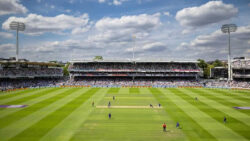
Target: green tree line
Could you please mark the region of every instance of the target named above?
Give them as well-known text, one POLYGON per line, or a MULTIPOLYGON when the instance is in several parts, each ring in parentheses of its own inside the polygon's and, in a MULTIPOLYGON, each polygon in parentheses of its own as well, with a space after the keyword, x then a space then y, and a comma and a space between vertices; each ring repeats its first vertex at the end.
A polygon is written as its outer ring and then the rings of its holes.
POLYGON ((202 59, 198 59, 199 62, 198 65, 203 71, 204 75, 205 78, 209 78, 210 74, 210 69, 214 68, 215 67, 226 67, 227 64, 222 62, 221 60, 216 59, 215 61, 207 62, 206 61, 202 59))

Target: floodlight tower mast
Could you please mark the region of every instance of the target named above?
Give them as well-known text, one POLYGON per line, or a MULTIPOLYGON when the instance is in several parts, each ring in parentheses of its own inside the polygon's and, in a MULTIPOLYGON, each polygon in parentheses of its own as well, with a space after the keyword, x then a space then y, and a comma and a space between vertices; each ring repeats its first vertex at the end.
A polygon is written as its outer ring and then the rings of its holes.
POLYGON ((133 54, 133 61, 135 61, 135 57, 134 52, 135 44, 136 36, 135 35, 131 36, 133 37, 133 44, 134 42, 133 47, 133 52, 132 50, 133 54))
MULTIPOLYGON (((136 65, 134 52, 135 44, 136 37, 137 36, 133 35, 132 34, 133 45, 132 49, 133 47, 132 53, 133 51, 133 60, 132 61, 134 65, 134 69, 136 69, 136 65)), ((135 76, 133 74, 132 81, 134 85, 134 80, 135 76)))
POLYGON ((12 21, 9 26, 11 30, 16 30, 16 61, 18 61, 18 56, 19 52, 18 43, 19 39, 18 41, 18 35, 19 31, 24 31, 25 29, 25 24, 21 22, 12 21))
POLYGON ((231 59, 231 55, 230 40, 230 34, 231 32, 235 32, 237 30, 237 26, 234 24, 224 24, 226 25, 222 25, 221 30, 223 33, 228 33, 228 81, 229 81, 233 80, 232 73, 231 59))

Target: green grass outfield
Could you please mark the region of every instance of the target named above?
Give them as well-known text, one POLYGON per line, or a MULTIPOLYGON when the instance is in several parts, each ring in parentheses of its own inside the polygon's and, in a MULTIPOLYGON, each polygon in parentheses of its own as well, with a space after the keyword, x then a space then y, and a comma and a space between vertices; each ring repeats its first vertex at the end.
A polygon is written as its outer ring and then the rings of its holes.
POLYGON ((239 141, 250 140, 250 110, 237 110, 232 107, 250 107, 250 91, 236 90, 196 88, 98 88, 43 88, 41 89, 30 89, 5 93, 0 93, 0 105, 29 105, 24 108, 0 108, 0 141, 7 141, 5 140, 17 141, 21 140, 26 141, 34 141, 38 140, 43 141, 96 141, 100 140, 107 141, 136 141, 187 140, 216 140, 231 141, 229 140, 239 141), (167 125, 167 132, 162 132, 162 125, 165 121, 167 125), (181 124, 181 130, 175 127, 177 121, 181 124), (227 123, 222 122, 225 115, 228 121, 227 123), (106 108, 109 101, 111 102, 111 108, 106 108), (161 103, 162 108, 156 108, 158 103, 161 103), (153 104, 155 108, 148 108, 149 104, 153 104), (108 113, 112 113, 112 118, 108 119, 108 113), (92 107, 92 101, 95 101, 95 107, 92 107), (115 95, 115 100, 111 99, 115 95), (199 100, 194 100, 196 96, 199 100))

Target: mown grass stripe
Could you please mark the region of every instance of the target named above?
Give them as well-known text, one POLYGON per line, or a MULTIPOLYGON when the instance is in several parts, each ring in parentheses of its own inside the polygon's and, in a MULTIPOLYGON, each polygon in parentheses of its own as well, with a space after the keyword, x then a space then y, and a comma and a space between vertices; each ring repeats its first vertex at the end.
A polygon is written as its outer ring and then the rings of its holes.
POLYGON ((140 88, 140 94, 147 94, 152 93, 147 89, 149 88, 140 88))
POLYGON ((231 94, 236 95, 240 97, 250 99, 250 91, 246 92, 248 91, 243 91, 228 89, 217 89, 220 91, 229 92, 231 94))
MULTIPOLYGON (((217 99, 217 98, 219 99, 223 99, 223 101, 229 102, 229 103, 238 105, 239 107, 240 105, 245 106, 247 103, 248 105, 248 102, 236 99, 233 98, 227 95, 221 94, 217 92, 211 91, 211 89, 197 89, 197 90, 203 91, 202 92, 201 94, 211 95, 217 99)), ((196 90, 196 89, 192 89, 192 90, 196 90)))
POLYGON ((25 89, 23 90, 19 90, 7 92, 0 92, 0 99, 4 98, 3 99, 6 97, 11 97, 16 95, 17 94, 21 94, 32 90, 34 89, 25 89))
POLYGON ((196 122, 191 116, 187 114, 172 101, 169 97, 171 97, 168 95, 172 95, 171 93, 163 94, 164 93, 158 90, 160 89, 153 88, 149 88, 149 90, 157 100, 161 103, 164 108, 164 110, 176 121, 174 122, 179 122, 183 127, 182 131, 183 131, 188 138, 193 141, 202 139, 207 140, 216 140, 216 138, 214 137, 207 131, 196 122))
POLYGON ((58 94, 54 95, 52 96, 54 97, 49 97, 49 98, 39 102, 33 105, 18 111, 3 118, 0 118, 0 128, 3 128, 11 124, 16 121, 21 119, 39 110, 47 106, 48 106, 56 101, 65 97, 71 94, 70 92, 74 92, 75 91, 79 89, 72 89, 68 89, 68 90, 58 94))
POLYGON ((219 92, 209 91, 209 89, 204 89, 204 91, 208 91, 213 94, 216 94, 213 96, 218 97, 219 97, 229 102, 241 105, 241 104, 244 105, 249 104, 249 102, 238 99, 233 98, 229 95, 234 95, 233 91, 226 90, 229 92, 226 94, 222 94, 219 92))
MULTIPOLYGON (((111 89, 113 88, 107 89, 103 88, 102 91, 99 91, 96 93, 73 112, 66 118, 46 134, 40 141, 56 140, 61 141, 68 141, 72 137, 79 127, 82 127, 83 124, 94 109, 91 104, 93 100, 97 106, 100 101, 105 95, 107 92, 108 94, 110 93, 106 91, 111 89)), ((116 91, 117 93, 119 92, 117 91, 116 91)))
POLYGON ((11 92, 4 92, 0 94, 0 100, 8 98, 17 96, 23 94, 25 94, 32 91, 39 90, 37 89, 27 89, 25 90, 19 90, 11 92))
POLYGON ((165 88, 165 91, 170 91, 168 92, 174 93, 171 98, 172 98, 173 102, 187 114, 190 116, 201 126, 218 140, 224 141, 225 140, 231 139, 235 140, 238 139, 243 141, 244 140, 248 140, 243 137, 239 135, 230 129, 223 125, 223 123, 217 121, 208 115, 204 112, 203 112, 195 106, 189 103, 185 100, 178 96, 176 92, 172 91, 175 89, 171 88, 167 90, 165 88), (222 130, 214 130, 218 128, 222 130))
POLYGON ((229 119, 229 123, 225 124, 223 124, 238 134, 248 139, 250 139, 250 134, 248 133, 248 129, 250 129, 250 127, 246 125, 240 121, 232 117, 226 113, 222 112, 218 110, 221 107, 217 106, 219 108, 213 108, 216 106, 211 106, 211 103, 208 103, 206 98, 203 98, 199 100, 198 101, 194 100, 194 96, 195 96, 199 93, 194 93, 193 94, 192 89, 171 89, 172 93, 173 92, 184 100, 195 106, 205 113, 207 114, 214 119, 221 123, 223 122, 223 117, 225 116, 229 119))
MULTIPOLYGON (((210 92, 209 90, 199 89, 193 89, 194 92, 197 92, 209 99, 213 100, 221 104, 231 108, 236 107, 238 107, 243 106, 243 105, 238 105, 240 104, 230 102, 222 98, 216 97, 217 95, 221 95, 219 94, 221 93, 212 91, 210 92)), ((237 112, 245 114, 250 115, 249 111, 245 110, 237 110, 237 112)), ((245 106, 249 106, 249 104, 245 104, 247 105, 244 105, 245 106)), ((234 108, 233 110, 235 110, 234 108)))
POLYGON ((129 88, 129 93, 132 94, 140 94, 140 92, 139 88, 129 88))
POLYGON ((231 90, 237 93, 242 94, 242 95, 250 97, 250 90, 231 90))
POLYGON ((119 90, 119 94, 129 94, 129 88, 123 88, 119 90))
POLYGON ((57 125, 83 103, 87 100, 99 90, 99 88, 93 88, 82 94, 80 95, 63 106, 39 121, 35 124, 30 127, 14 137, 9 140, 15 141, 18 140, 28 140, 26 139, 32 140, 36 140, 42 137, 57 125))
POLYGON ((111 88, 108 90, 108 94, 117 94, 119 92, 120 88, 111 88))
POLYGON ((40 89, 38 90, 31 90, 26 92, 22 94, 15 94, 7 96, 2 99, 0 99, 0 104, 6 103, 12 101, 25 97, 32 95, 33 95, 42 91, 44 91, 44 89, 40 89))
MULTIPOLYGON (((7 98, 2 100, 0 100, 0 103, 1 105, 9 103, 13 101, 15 101, 19 99, 31 96, 31 95, 35 95, 42 92, 49 90, 47 89, 38 89, 40 90, 35 90, 28 92, 25 94, 21 94, 14 97, 7 98)), ((51 88, 49 89, 53 89, 55 88, 51 88)))
MULTIPOLYGON (((17 135, 30 127, 39 121, 63 106, 71 101, 86 91, 86 89, 80 89, 72 93, 64 98, 56 101, 50 105, 48 106, 46 106, 38 111, 35 112, 15 122, 4 128, 0 129, 0 134, 1 140, 8 140, 13 137, 17 135)), ((76 88, 63 88, 60 90, 65 91, 69 90, 67 89, 72 89, 72 91, 76 88)), ((49 95, 54 95, 54 93, 53 93, 49 95)))
MULTIPOLYGON (((23 103, 30 100, 41 97, 41 96, 49 94, 51 92, 58 90, 58 88, 51 88, 53 89, 49 89, 41 90, 37 92, 32 94, 25 97, 20 98, 12 101, 10 101, 6 103, 2 103, 2 104, 7 105, 17 105, 21 103, 23 103)), ((2 108, 1 110, 3 110, 2 108)))
MULTIPOLYGON (((166 112, 162 109, 101 109, 95 108, 95 110, 90 114, 85 123, 81 125, 79 129, 77 129, 76 133, 70 141, 78 141, 82 140, 91 141, 101 140, 118 141, 126 140, 127 141, 148 141, 153 140, 159 141, 168 140, 185 140, 184 135, 180 130, 175 128, 175 124, 173 120, 169 118, 166 112), (168 132, 162 132, 161 124, 166 120, 168 124, 168 132), (112 118, 109 120, 107 116, 110 111, 112 114, 112 118)), ((125 96, 126 95, 130 97, 134 97, 135 95, 119 93, 117 98, 117 102, 119 102, 119 96, 121 95, 125 96)), ((149 91, 147 94, 151 99, 153 101, 157 101, 149 91)), ((130 100, 125 101, 122 105, 126 105, 130 100)), ((136 96, 143 95, 142 93, 136 96)), ((142 103, 143 106, 146 102, 142 103)), ((121 88, 122 92, 124 88, 121 88)))
MULTIPOLYGON (((25 105, 32 106, 32 105, 44 100, 53 96, 54 95, 58 94, 70 88, 59 88, 59 89, 55 91, 50 94, 46 95, 44 95, 41 97, 34 99, 33 99, 29 101, 27 101, 23 103, 18 103, 21 105, 25 105)), ((0 118, 6 117, 7 116, 18 111, 22 110, 22 108, 12 108, 14 109, 3 110, 1 111, 0 109, 0 118)), ((45 90, 49 88, 44 88, 45 90)))
POLYGON ((224 91, 219 89, 212 89, 213 92, 219 93, 230 97, 236 99, 244 101, 249 103, 250 102, 250 98, 235 94, 232 93, 228 91, 224 91))
MULTIPOLYGON (((218 97, 218 95, 223 96, 224 96, 222 99, 224 100, 225 98, 224 97, 227 97, 227 99, 231 99, 236 100, 241 102, 239 103, 250 103, 250 100, 246 98, 243 98, 243 97, 239 99, 240 98, 235 98, 236 95, 232 93, 224 91, 220 91, 212 89, 194 89, 197 90, 201 91, 205 94, 211 94, 215 96, 216 97, 218 97)), ((229 103, 233 103, 234 102, 228 101, 229 103)), ((238 104, 237 102, 236 104, 238 104)))

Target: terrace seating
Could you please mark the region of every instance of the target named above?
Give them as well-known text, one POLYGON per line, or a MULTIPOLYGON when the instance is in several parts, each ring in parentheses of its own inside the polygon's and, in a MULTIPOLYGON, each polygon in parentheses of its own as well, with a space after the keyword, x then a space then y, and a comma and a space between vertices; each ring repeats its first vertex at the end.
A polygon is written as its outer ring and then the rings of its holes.
POLYGON ((69 69, 72 70, 91 71, 147 71, 151 72, 162 71, 199 71, 199 69, 196 65, 191 63, 189 64, 180 64, 176 63, 176 64, 167 63, 161 64, 153 63, 149 64, 145 63, 139 64, 134 64, 130 63, 124 64, 120 64, 116 63, 112 64, 113 63, 107 64, 92 64, 86 63, 88 64, 83 63, 76 64, 70 65, 69 69))
POLYGON ((58 68, 4 68, 0 70, 0 77, 8 78, 9 77, 40 77, 45 76, 49 77, 56 76, 62 76, 62 69, 58 68))
POLYGON ((228 83, 227 81, 213 81, 207 82, 206 81, 205 86, 203 81, 188 80, 176 79, 149 79, 145 78, 135 79, 133 82, 132 79, 126 78, 108 78, 102 79, 98 78, 88 78, 86 79, 70 81, 67 81, 63 84, 68 85, 72 85, 93 86, 106 87, 110 87, 135 86, 144 86, 163 87, 176 87, 180 86, 193 87, 193 86, 200 87, 206 86, 207 87, 227 88, 232 87, 232 88, 236 87, 241 88, 250 88, 250 82, 233 81, 228 83))

